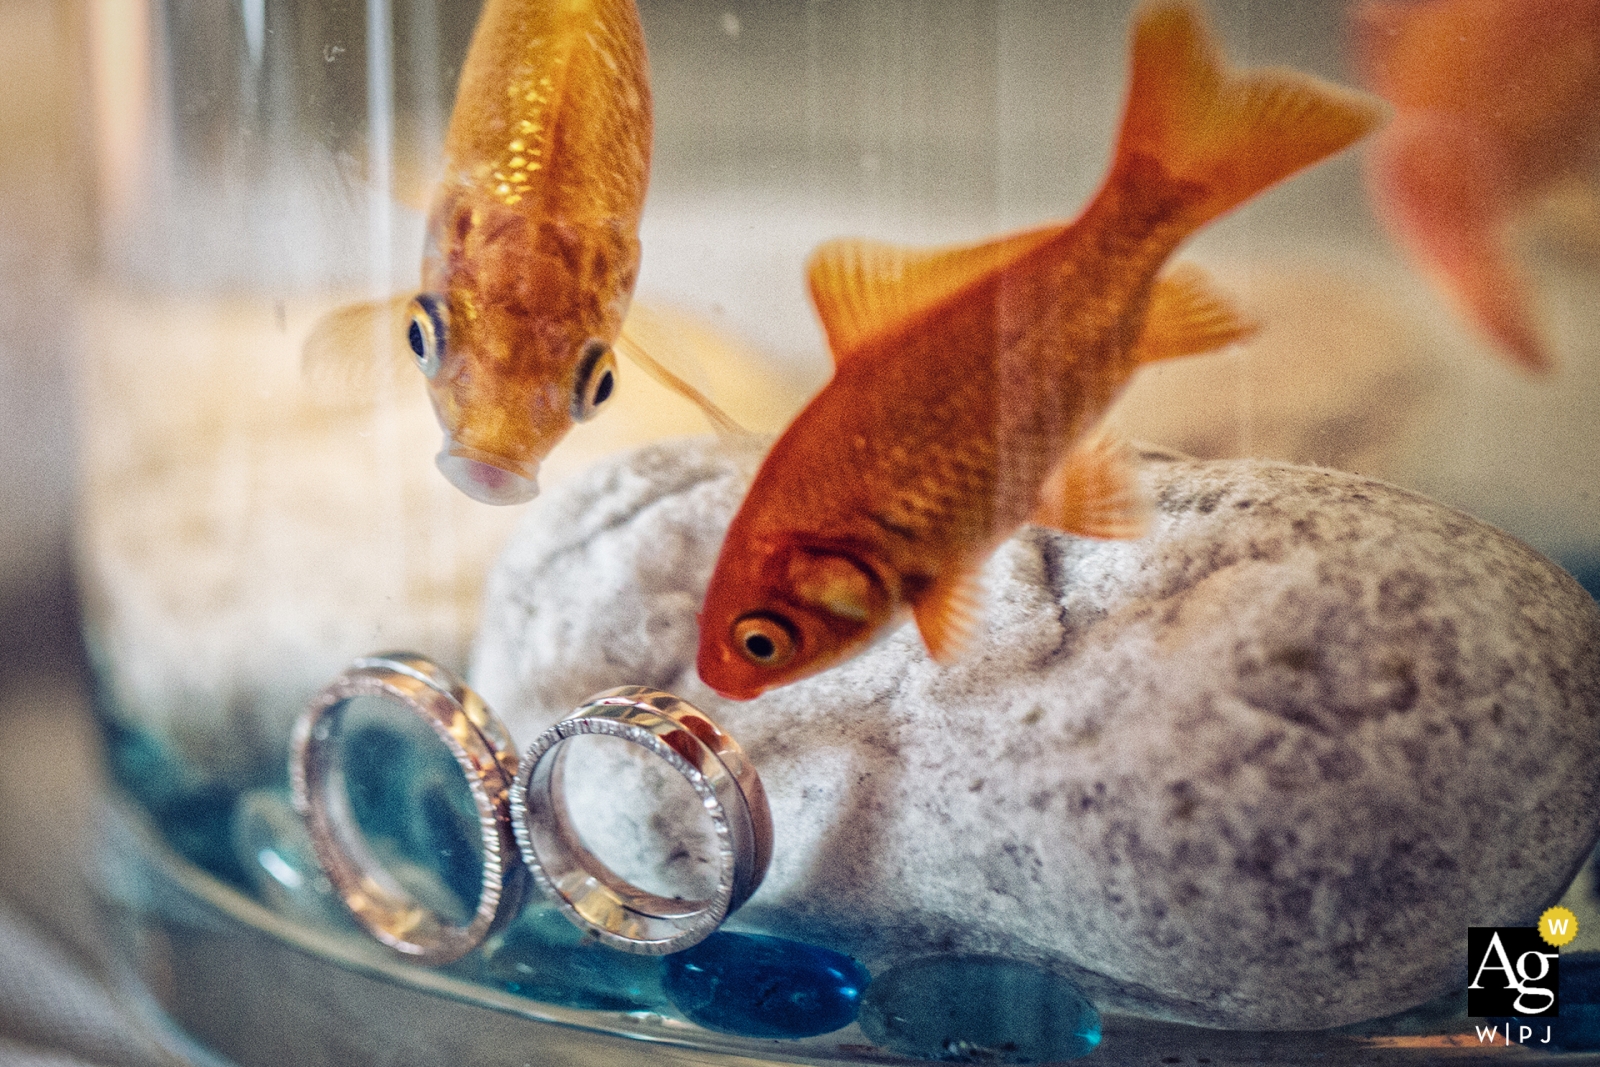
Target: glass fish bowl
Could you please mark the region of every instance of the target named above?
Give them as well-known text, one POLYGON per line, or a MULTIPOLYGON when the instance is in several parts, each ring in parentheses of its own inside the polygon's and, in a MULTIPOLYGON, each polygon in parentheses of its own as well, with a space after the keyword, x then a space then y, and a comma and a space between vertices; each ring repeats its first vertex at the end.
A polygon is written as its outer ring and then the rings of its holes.
MULTIPOLYGON (((1449 48, 1451 40, 1600 41, 1592 3, 1552 31, 1535 3, 1504 2, 1497 24, 1467 0, 1135 3, 640 0, 635 42, 629 4, 100 0, 83 8, 100 243, 80 304, 78 568, 110 777, 99 884, 130 991, 208 1063, 379 1063, 1402 1063, 1505 1055, 1584 1063, 1600 1049, 1600 916, 1593 876, 1600 569, 1600 242, 1597 48, 1449 48), (936 497, 992 452, 972 515, 1017 514, 963 544, 966 586, 916 571, 882 608, 883 571, 838 555, 807 577, 840 619, 887 619, 826 669, 760 696, 714 680, 695 630, 720 542, 761 460, 792 424, 817 449, 778 515, 810 523, 839 489, 896 537, 895 503, 936 497), (1469 1009, 1469 927, 1530 932, 1559 904, 1577 933, 1560 945, 1560 1016, 1469 1009), (588 881, 663 911, 723 896, 690 938, 641 945, 533 855, 551 805, 588 881), (620 686, 682 726, 548 734, 620 686), (1117 148, 1141 25, 1147 84, 1169 94, 1117 148), (827 449, 912 431, 894 479, 827 449), (917 401, 861 368, 915 351, 936 390, 917 401), (836 424, 795 421, 850 381, 865 381, 836 424), (469 242, 487 218, 527 231, 491 256, 469 242), (1275 174, 1189 215, 1212 185, 1275 174), (539 744, 567 746, 562 775, 537 774, 539 744), (978 378, 995 383, 980 419, 962 407, 978 378), (471 933, 433 952, 425 925, 471 933), (1059 390, 1033 372, 1066 351, 1059 390), (389 893, 408 919, 362 912, 389 893), (1000 490, 1030 477, 1024 509, 1000 490), (329 857, 356 855, 353 883, 329 857)), ((800 626, 761 609, 729 630, 751 662, 787 658, 800 626)))

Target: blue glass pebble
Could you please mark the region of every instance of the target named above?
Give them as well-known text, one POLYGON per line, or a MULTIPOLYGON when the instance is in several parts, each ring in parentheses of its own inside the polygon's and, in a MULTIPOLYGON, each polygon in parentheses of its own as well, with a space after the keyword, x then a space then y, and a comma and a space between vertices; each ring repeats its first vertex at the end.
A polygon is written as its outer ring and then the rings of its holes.
POLYGON ((233 845, 237 859, 248 874, 257 899, 279 913, 322 925, 349 926, 353 924, 318 863, 306 826, 293 808, 286 788, 252 790, 239 798, 233 817, 233 845))
POLYGON ((405 821, 409 811, 407 788, 420 772, 415 747, 401 732, 384 724, 366 724, 348 728, 342 743, 343 770, 351 812, 357 825, 369 836, 409 840, 409 828, 405 821))
POLYGON ((485 945, 474 979, 541 1002, 579 1008, 617 1011, 660 1010, 667 1002, 661 983, 661 959, 626 953, 605 946, 578 929, 555 908, 533 905, 510 927, 485 945))
POLYGON ((748 1037, 797 1038, 831 1032, 852 1023, 871 977, 864 967, 848 956, 819 947, 770 936, 717 932, 693 947, 665 958, 665 989, 673 1004, 690 1020, 706 1028, 748 1037))
POLYGON ((860 1008, 860 1028, 878 1045, 906 1056, 960 1062, 1019 1064, 1057 1062, 1085 1056, 1101 1042, 1100 1014, 1071 981, 1038 967, 1000 957, 954 954, 926 958, 893 968, 875 979, 860 1008))
POLYGON ((237 862, 232 845, 231 823, 238 791, 225 783, 204 780, 169 744, 145 729, 124 722, 100 708, 100 723, 106 742, 106 761, 113 781, 146 808, 169 845, 184 858, 220 878, 244 889, 250 888, 250 874, 237 862))

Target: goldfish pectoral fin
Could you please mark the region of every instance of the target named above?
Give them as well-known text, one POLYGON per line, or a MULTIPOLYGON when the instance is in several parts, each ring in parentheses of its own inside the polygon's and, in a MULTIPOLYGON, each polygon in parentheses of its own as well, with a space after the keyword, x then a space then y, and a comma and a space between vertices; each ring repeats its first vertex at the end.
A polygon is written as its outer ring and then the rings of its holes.
POLYGON ((823 383, 810 372, 800 373, 736 333, 730 326, 707 313, 649 299, 633 299, 622 328, 622 335, 668 371, 709 398, 729 419, 763 437, 783 430, 823 383))
POLYGON ((1145 5, 1136 20, 1132 54, 1132 76, 1114 170, 1153 162, 1174 179, 1195 183, 1201 190, 1189 208, 1187 222, 1196 227, 1298 171, 1350 145, 1382 122, 1388 108, 1376 98, 1291 70, 1254 70, 1236 74, 1228 69, 1196 5, 1189 0, 1166 0, 1145 5))
POLYGON ((393 375, 411 362, 405 336, 406 310, 411 300, 409 294, 384 300, 360 302, 339 307, 325 314, 314 323, 301 348, 303 373, 319 387, 338 393, 368 392, 386 375, 393 375))
POLYGON ((1465 312, 1511 362, 1526 372, 1538 375, 1550 373, 1555 366, 1536 316, 1529 284, 1504 247, 1497 244, 1487 244, 1475 254, 1464 252, 1446 267, 1455 298, 1464 305, 1465 312))
POLYGON ((1229 298, 1215 288, 1208 274, 1195 264, 1181 263, 1156 281, 1144 325, 1135 348, 1135 356, 1141 364, 1213 351, 1249 338, 1257 331, 1259 325, 1238 311, 1229 298))
POLYGON ((1392 237, 1505 356, 1524 370, 1538 374, 1551 370, 1554 364, 1539 326, 1530 285, 1518 265, 1508 235, 1512 214, 1510 207, 1524 162, 1512 151, 1486 135, 1477 125, 1447 116, 1402 116, 1373 145, 1366 164, 1375 204, 1392 237))
POLYGON ((984 593, 978 567, 957 570, 935 580, 912 605, 913 614, 923 641, 931 657, 942 665, 955 661, 969 645, 976 634, 982 616, 984 593))
POLYGON ((625 322, 616 342, 615 348, 665 387, 695 404, 720 437, 740 439, 755 436, 725 412, 705 393, 668 367, 664 361, 656 358, 635 335, 639 331, 625 322))
POLYGON ((1108 434, 1097 435, 1068 455, 1046 481, 1040 492, 1040 500, 1032 522, 1079 536, 1107 539, 1132 539, 1143 535, 1149 524, 1149 507, 1135 480, 1130 447, 1108 434))
POLYGON ((1063 227, 1047 226, 977 244, 918 249, 862 239, 838 239, 819 246, 808 260, 809 289, 836 362, 843 362, 876 337, 939 304, 985 276, 1005 266, 1057 235, 1063 227))

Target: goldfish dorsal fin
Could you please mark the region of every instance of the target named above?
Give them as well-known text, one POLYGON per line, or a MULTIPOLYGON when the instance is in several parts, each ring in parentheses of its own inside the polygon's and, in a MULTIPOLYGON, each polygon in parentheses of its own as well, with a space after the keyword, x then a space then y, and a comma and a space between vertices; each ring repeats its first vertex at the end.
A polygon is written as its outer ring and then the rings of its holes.
MULTIPOLYGON (((630 318, 624 324, 615 344, 616 349, 665 387, 689 400, 697 406, 719 436, 725 439, 747 438, 754 435, 725 412, 706 394, 668 366, 665 360, 656 358, 651 352, 665 352, 671 349, 670 345, 646 347, 636 335, 645 332, 630 318)), ((676 353, 684 358, 692 360, 692 356, 676 353)))
POLYGON ((370 393, 384 374, 399 376, 412 363, 405 335, 410 294, 382 300, 364 301, 338 307, 326 313, 314 323, 301 348, 303 373, 320 389, 336 394, 370 393))
POLYGON ((912 605, 913 614, 923 641, 931 657, 941 664, 951 663, 965 650, 976 633, 982 617, 984 594, 979 569, 975 566, 965 566, 951 571, 935 580, 912 605))
POLYGON ((1038 507, 1032 518, 1033 523, 1080 536, 1107 539, 1130 539, 1142 536, 1148 525, 1148 505, 1135 481, 1129 446, 1107 433, 1097 434, 1068 454, 1041 487, 1038 507))
POLYGON ((836 363, 843 362, 876 336, 888 333, 1054 237, 1061 227, 1045 227, 978 244, 916 249, 863 239, 839 239, 825 243, 813 252, 808 265, 809 288, 836 363))
POLYGON ((1258 324, 1242 315, 1233 305, 1229 298, 1213 287, 1212 280, 1202 268, 1190 263, 1180 263, 1155 282, 1146 318, 1135 348, 1135 356, 1141 364, 1213 351, 1248 338, 1258 330, 1258 324))

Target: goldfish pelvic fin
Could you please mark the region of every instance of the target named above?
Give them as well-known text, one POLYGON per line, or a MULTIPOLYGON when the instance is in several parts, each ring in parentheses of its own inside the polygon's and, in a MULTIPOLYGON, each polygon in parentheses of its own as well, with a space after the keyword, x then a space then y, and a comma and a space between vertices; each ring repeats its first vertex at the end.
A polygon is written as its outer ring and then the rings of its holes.
POLYGON ((336 395, 369 393, 385 375, 398 376, 411 361, 405 339, 406 311, 412 296, 403 295, 384 300, 358 302, 334 309, 318 319, 302 344, 302 372, 320 388, 336 395))
POLYGON ((1209 275, 1199 266, 1181 262, 1156 281, 1144 325, 1135 348, 1135 356, 1141 364, 1213 351, 1248 338, 1258 330, 1258 324, 1242 315, 1225 295, 1214 289, 1209 275))
POLYGON ((1010 264, 1059 234, 1062 227, 1048 226, 977 244, 919 250, 865 239, 840 239, 825 243, 813 252, 808 265, 809 288, 836 363, 843 362, 874 338, 891 332, 990 274, 1010 264))
POLYGON ((1140 159, 1159 165, 1170 177, 1202 187, 1187 220, 1196 227, 1307 166, 1345 148, 1381 123, 1387 111, 1376 98, 1286 68, 1230 72, 1196 6, 1188 0, 1163 0, 1145 5, 1135 21, 1131 82, 1113 173, 1140 159))
POLYGON ((617 339, 615 347, 659 383, 689 400, 696 405, 720 437, 737 439, 755 436, 726 413, 704 393, 653 356, 638 340, 625 322, 622 332, 617 339))
POLYGON ((979 569, 975 566, 957 570, 935 580, 913 604, 913 613, 922 639, 931 657, 940 664, 949 664, 959 657, 975 635, 982 617, 984 594, 979 569))
POLYGON ((1104 432, 1090 439, 1065 457, 1041 488, 1039 505, 1031 520, 1036 524, 1080 536, 1107 539, 1130 539, 1142 536, 1148 526, 1149 507, 1135 481, 1129 446, 1104 432))

